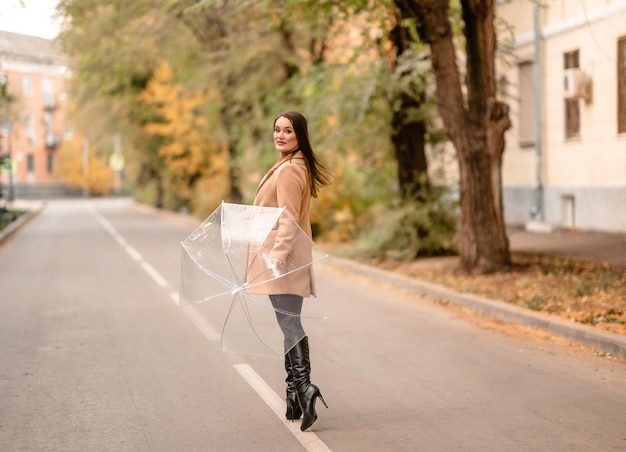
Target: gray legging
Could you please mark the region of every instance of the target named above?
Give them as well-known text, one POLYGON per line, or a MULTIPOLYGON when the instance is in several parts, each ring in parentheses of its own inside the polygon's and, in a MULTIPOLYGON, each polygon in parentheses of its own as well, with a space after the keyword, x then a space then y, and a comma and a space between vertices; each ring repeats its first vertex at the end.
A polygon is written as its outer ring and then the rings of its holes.
POLYGON ((284 337, 285 354, 303 338, 305 334, 301 321, 301 314, 303 302, 303 297, 291 294, 277 294, 275 295, 269 295, 270 300, 274 308, 279 325, 283 333, 284 337))

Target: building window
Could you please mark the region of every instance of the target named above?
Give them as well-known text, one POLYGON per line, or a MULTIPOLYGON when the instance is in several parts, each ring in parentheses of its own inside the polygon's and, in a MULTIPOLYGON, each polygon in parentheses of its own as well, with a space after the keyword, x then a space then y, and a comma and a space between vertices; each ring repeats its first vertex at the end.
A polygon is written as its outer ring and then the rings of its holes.
POLYGON ((34 124, 31 116, 30 115, 25 118, 25 129, 26 135, 29 145, 33 145, 35 142, 35 133, 34 124))
POLYGON ((32 92, 32 90, 31 79, 29 75, 23 75, 22 78, 22 93, 23 97, 27 98, 31 96, 32 92))
POLYGON ((74 130, 72 126, 68 124, 67 123, 65 127, 64 138, 66 140, 70 140, 73 138, 74 134, 74 130))
POLYGON ((534 146, 535 142, 535 106, 534 83, 534 62, 524 62, 518 65, 519 85, 519 138, 521 147, 527 147, 534 146))
POLYGON ((617 133, 626 133, 626 37, 622 37, 617 43, 617 133))
POLYGON ((30 153, 27 156, 27 171, 30 173, 34 173, 35 169, 34 166, 35 168, 34 154, 30 153))
MULTIPOLYGON (((565 99, 565 135, 567 139, 572 138, 576 138, 580 136, 580 107, 578 99, 565 99)), ((564 69, 579 68, 579 51, 575 51, 564 54, 564 69)))
POLYGON ((48 153, 47 156, 47 170, 48 174, 52 174, 54 169, 54 156, 52 153, 48 153))
POLYGON ((43 97, 44 108, 54 108, 54 93, 52 81, 48 78, 44 78, 42 81, 43 97))

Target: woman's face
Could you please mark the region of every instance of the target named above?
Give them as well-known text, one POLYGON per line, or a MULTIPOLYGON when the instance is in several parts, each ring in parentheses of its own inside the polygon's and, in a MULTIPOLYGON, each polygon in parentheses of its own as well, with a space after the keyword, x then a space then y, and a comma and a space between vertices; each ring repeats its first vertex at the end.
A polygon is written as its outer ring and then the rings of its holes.
POLYGON ((299 145, 296 135, 291 122, 287 117, 281 116, 275 121, 273 137, 276 150, 277 150, 282 154, 287 154, 297 149, 299 145))

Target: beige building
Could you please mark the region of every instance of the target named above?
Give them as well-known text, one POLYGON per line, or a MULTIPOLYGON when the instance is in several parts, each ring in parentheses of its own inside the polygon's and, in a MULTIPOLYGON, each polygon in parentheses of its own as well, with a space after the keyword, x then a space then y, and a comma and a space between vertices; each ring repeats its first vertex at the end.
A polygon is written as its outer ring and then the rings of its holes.
POLYGON ((534 221, 560 227, 626 232, 626 0, 512 0, 498 2, 498 15, 514 28, 514 64, 501 71, 506 80, 513 127, 507 134, 507 143, 503 165, 505 215, 508 224, 523 224, 534 221))
POLYGON ((51 196, 50 189, 57 186, 53 184, 58 152, 63 141, 72 132, 66 129, 64 110, 65 106, 65 85, 68 78, 68 69, 65 59, 52 41, 36 37, 0 31, 0 83, 6 83, 6 91, 15 99, 10 105, 4 101, 0 107, 0 115, 2 119, 0 154, 10 154, 12 163, 11 168, 3 168, 1 179, 6 192, 11 184, 16 197, 51 196))

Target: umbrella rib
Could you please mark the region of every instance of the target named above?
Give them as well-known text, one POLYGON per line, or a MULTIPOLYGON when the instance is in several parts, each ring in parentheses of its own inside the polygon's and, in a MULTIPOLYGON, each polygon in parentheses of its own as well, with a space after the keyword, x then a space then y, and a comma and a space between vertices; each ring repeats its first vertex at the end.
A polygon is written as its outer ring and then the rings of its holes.
MULTIPOLYGON (((210 276, 214 278, 218 281, 231 288, 230 290, 223 293, 228 293, 232 290, 233 287, 237 287, 231 281, 217 273, 211 271, 205 268, 191 253, 184 244, 185 243, 181 242, 183 249, 187 255, 196 265, 201 271, 210 276)), ((219 294, 203 299, 200 301, 205 301, 214 297, 218 296, 223 294, 219 294)), ((229 260, 229 266, 231 267, 231 271, 234 273, 232 266, 229 260)), ((239 286, 240 286, 240 282, 236 281, 239 286)))
POLYGON ((318 261, 328 256, 329 255, 324 255, 316 259, 313 259, 306 264, 294 269, 281 274, 277 277, 273 276, 270 278, 259 281, 258 280, 263 274, 259 275, 258 277, 254 279, 252 283, 249 282, 246 288, 252 288, 283 277, 291 274, 311 266, 318 261))
POLYGON ((222 327, 220 338, 220 349, 224 351, 224 343, 225 331, 228 320, 230 317, 234 307, 236 300, 237 295, 235 295, 231 301, 231 303, 227 314, 224 320, 222 327))
POLYGON ((243 285, 242 284, 238 277, 237 273, 229 256, 227 252, 225 252, 224 255, 228 264, 230 269, 233 276, 233 281, 237 284, 232 284, 232 282, 229 283, 234 287, 240 287, 243 285))
POLYGON ((256 329, 253 324, 250 316, 249 311, 242 298, 240 299, 241 295, 238 293, 234 295, 229 308, 228 313, 225 318, 222 328, 221 336, 220 341, 220 346, 221 350, 224 350, 224 341, 226 326, 231 315, 233 311, 235 305, 238 301, 240 303, 246 319, 250 327, 254 334, 263 346, 274 355, 277 355, 273 350, 258 334, 256 329))
POLYGON ((252 322, 247 304, 243 303, 243 297, 240 301, 243 310, 247 321, 254 334, 258 339, 264 347, 266 347, 269 351, 273 352, 272 348, 261 338, 257 332, 257 330, 254 326, 252 322))
POLYGON ((285 207, 277 208, 223 203, 181 243, 183 250, 183 263, 181 273, 181 292, 179 304, 196 304, 207 302, 206 314, 216 331, 221 331, 221 337, 214 342, 224 351, 229 351, 282 357, 284 352, 278 333, 279 324, 273 325, 271 321, 274 316, 282 317, 321 318, 288 311, 290 306, 274 307, 267 298, 252 292, 267 292, 268 288, 260 290, 263 285, 300 271, 306 274, 314 263, 324 257, 312 241, 285 212, 285 207), (311 248, 311 256, 305 248, 292 256, 290 251, 281 266, 275 266, 269 256, 272 250, 281 255, 284 250, 276 245, 277 239, 272 237, 275 231, 280 236, 279 244, 285 245, 287 239, 302 240, 311 248))
POLYGON ((276 308, 274 306, 270 305, 266 302, 264 302, 265 298, 260 298, 255 294, 247 293, 247 297, 254 302, 264 308, 274 311, 274 312, 294 317, 299 317, 303 319, 311 319, 324 320, 328 318, 327 316, 315 316, 309 315, 295 314, 292 312, 276 308))

